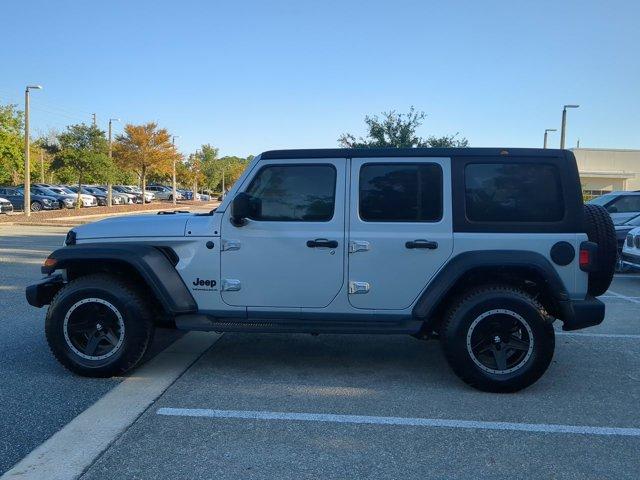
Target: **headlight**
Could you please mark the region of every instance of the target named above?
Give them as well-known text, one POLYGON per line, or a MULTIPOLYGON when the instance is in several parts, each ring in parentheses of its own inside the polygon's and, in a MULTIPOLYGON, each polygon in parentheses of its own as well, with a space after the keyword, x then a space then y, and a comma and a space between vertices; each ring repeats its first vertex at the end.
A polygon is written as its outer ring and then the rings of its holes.
POLYGON ((42 203, 46 205, 51 205, 52 201, 48 199, 42 199, 42 203))

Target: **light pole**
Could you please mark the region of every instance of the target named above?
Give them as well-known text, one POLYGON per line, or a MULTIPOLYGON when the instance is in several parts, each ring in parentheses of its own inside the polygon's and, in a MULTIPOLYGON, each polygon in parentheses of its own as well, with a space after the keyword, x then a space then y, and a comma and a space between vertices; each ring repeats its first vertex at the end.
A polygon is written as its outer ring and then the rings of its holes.
POLYGON ((543 148, 545 149, 547 148, 548 132, 554 132, 558 130, 556 129, 545 129, 544 133, 544 137, 543 148))
MULTIPOLYGON (((108 124, 108 155, 111 163, 112 159, 112 122, 118 122, 121 120, 118 118, 110 118, 108 124)), ((108 207, 112 207, 112 180, 110 177, 107 186, 107 203, 108 207)))
POLYGON ((579 105, 573 104, 569 104, 571 105, 564 105, 563 107, 562 118, 561 130, 560 149, 564 149, 565 147, 565 143, 566 121, 566 116, 567 108, 579 108, 579 105))
POLYGON ((222 192, 221 196, 224 201, 225 195, 225 168, 223 168, 222 171, 222 192))
MULTIPOLYGON (((177 159, 174 155, 172 173, 172 200, 174 205, 178 204, 177 203, 177 199, 176 176, 176 163, 177 159)), ((174 151, 175 149, 175 139, 180 137, 176 135, 175 135, 173 136, 172 137, 172 144, 174 147, 174 151)))
POLYGON ((193 197, 193 201, 197 201, 197 180, 199 169, 199 157, 200 153, 199 150, 196 150, 194 161, 194 186, 193 197))
POLYGON ((44 164, 44 152, 41 147, 40 150, 40 162, 41 178, 41 182, 44 183, 45 183, 44 164))
POLYGON ((25 162, 24 185, 24 204, 23 208, 26 216, 30 216, 31 212, 30 205, 31 198, 30 193, 30 150, 29 127, 29 109, 30 89, 42 89, 41 85, 28 85, 25 90, 25 162))

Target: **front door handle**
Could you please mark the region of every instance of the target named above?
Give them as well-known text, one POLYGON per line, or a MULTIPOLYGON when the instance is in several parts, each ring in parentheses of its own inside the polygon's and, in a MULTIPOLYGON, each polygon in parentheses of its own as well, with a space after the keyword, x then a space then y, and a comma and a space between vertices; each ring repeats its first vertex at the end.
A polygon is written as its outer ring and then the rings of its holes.
POLYGON ((409 241, 404 244, 407 249, 438 249, 438 243, 434 241, 430 241, 422 239, 418 239, 413 241, 409 241))
POLYGON ((328 248, 337 248, 338 246, 338 242, 334 240, 320 239, 316 239, 314 240, 310 240, 306 242, 307 247, 312 248, 317 248, 321 247, 328 248))

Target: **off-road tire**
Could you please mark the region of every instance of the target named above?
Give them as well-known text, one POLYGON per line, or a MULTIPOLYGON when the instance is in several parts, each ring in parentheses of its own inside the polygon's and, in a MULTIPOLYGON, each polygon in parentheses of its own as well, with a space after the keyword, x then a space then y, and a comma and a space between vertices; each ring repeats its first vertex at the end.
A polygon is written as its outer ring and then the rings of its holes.
POLYGON ((535 383, 545 372, 552 361, 555 345, 555 336, 551 319, 540 304, 527 293, 507 285, 494 285, 475 288, 466 292, 453 301, 441 326, 440 337, 442 348, 449 364, 459 378, 469 385, 483 391, 504 393, 518 391, 535 383), (468 337, 473 324, 486 313, 500 310, 514 313, 527 324, 533 341, 529 353, 523 359, 515 371, 507 372, 493 373, 478 365, 468 348, 468 337))
POLYGON ((65 285, 56 295, 49 306, 45 323, 46 338, 53 354, 60 363, 69 370, 82 376, 93 377, 108 377, 121 375, 136 366, 143 357, 153 338, 154 328, 152 310, 145 300, 145 296, 130 283, 112 274, 98 273, 81 277, 65 285), (86 298, 96 298, 105 300, 115 307, 121 315, 124 325, 123 341, 118 350, 108 358, 96 360, 82 358, 71 347, 65 338, 64 329, 65 315, 74 304, 86 298))
POLYGON ((597 257, 597 266, 595 271, 589 273, 588 280, 588 293, 593 296, 599 296, 604 294, 608 289, 612 281, 616 268, 618 253, 617 241, 615 232, 615 228, 609 213, 602 206, 591 204, 584 204, 584 222, 585 230, 590 241, 598 244, 597 257))

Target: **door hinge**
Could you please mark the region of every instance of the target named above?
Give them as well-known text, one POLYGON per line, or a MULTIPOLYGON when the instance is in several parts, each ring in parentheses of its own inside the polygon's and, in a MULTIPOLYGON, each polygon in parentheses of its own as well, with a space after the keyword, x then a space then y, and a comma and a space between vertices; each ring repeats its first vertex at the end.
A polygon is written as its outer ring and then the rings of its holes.
POLYGON ((235 240, 223 240, 222 242, 221 249, 222 251, 226 251, 239 250, 241 246, 240 242, 235 240))
POLYGON ((241 284, 240 280, 234 279, 223 279, 222 282, 222 286, 221 290, 224 291, 237 291, 241 290, 241 284))
POLYGON ((368 282, 350 281, 349 284, 349 294, 364 294, 368 293, 370 289, 370 285, 368 282))
POLYGON ((370 249, 370 243, 367 241, 359 241, 353 240, 349 242, 349 247, 348 249, 349 253, 354 253, 360 251, 369 251, 370 249))

